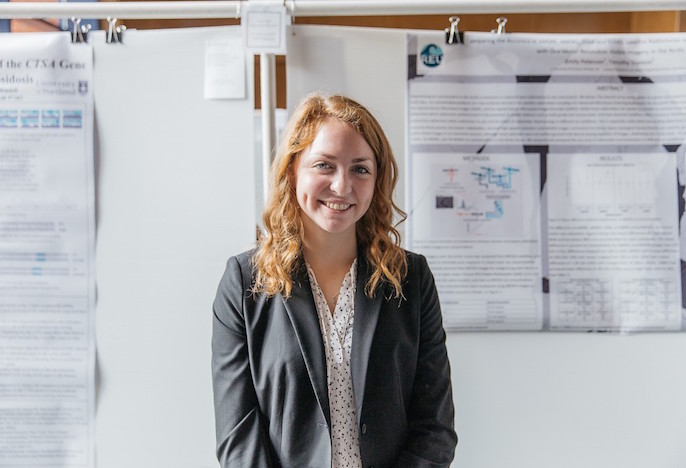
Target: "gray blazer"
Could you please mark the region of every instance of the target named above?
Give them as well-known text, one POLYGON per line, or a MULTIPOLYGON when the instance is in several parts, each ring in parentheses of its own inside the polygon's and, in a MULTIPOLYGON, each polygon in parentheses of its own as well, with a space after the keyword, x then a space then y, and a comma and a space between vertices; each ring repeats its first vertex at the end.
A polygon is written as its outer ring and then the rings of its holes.
MULTIPOLYGON (((252 251, 229 259, 213 307, 212 365, 218 458, 222 467, 331 467, 330 415, 327 386, 325 353, 317 313, 306 270, 302 264, 294 278, 292 297, 254 295, 249 292, 253 280, 252 251)), ((449 367, 440 307, 433 277, 423 256, 407 252, 409 272, 403 286, 404 300, 394 299, 389 288, 382 289, 371 299, 363 293, 370 271, 363 255, 359 255, 351 359, 351 370, 360 441, 360 452, 364 467, 429 467, 448 466, 453 458, 457 437, 454 431, 454 413, 449 367)))

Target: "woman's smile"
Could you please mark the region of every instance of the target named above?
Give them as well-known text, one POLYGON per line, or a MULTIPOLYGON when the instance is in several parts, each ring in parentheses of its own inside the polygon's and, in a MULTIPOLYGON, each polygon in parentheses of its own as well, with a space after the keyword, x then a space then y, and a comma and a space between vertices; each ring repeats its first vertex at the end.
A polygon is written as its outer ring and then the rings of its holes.
POLYGON ((322 201, 321 203, 323 204, 332 210, 337 211, 345 211, 349 209, 352 205, 353 204, 345 203, 332 202, 322 201))

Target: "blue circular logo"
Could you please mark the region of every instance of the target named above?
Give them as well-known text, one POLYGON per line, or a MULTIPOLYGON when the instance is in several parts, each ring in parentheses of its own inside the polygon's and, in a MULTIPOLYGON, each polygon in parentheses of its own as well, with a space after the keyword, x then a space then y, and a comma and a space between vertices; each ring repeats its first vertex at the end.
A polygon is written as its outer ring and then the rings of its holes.
POLYGON ((429 67, 437 67, 441 63, 443 55, 442 49, 438 46, 434 44, 428 44, 421 52, 420 56, 423 64, 429 67))

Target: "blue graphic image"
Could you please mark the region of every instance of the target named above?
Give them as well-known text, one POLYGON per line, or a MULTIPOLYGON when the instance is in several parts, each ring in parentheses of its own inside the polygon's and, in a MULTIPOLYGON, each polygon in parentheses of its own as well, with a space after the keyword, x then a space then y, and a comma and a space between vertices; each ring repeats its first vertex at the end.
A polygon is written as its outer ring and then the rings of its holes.
POLYGON ((432 44, 428 44, 421 52, 420 56, 423 64, 429 67, 436 67, 441 64, 443 53, 442 49, 438 45, 432 44))
POLYGON ((494 203, 494 211, 486 212, 485 211, 485 215, 486 219, 497 219, 502 217, 503 215, 503 210, 502 201, 500 200, 495 200, 494 203))
POLYGON ((14 110, 0 110, 0 127, 11 128, 16 128, 18 125, 18 111, 14 110))
POLYGON ((493 168, 487 167, 480 167, 485 172, 471 172, 477 178, 478 184, 488 189, 491 184, 503 189, 512 189, 512 174, 519 172, 519 169, 509 167, 505 167, 502 169, 506 172, 498 175, 493 168))
POLYGON ((41 126, 44 128, 59 128, 60 120, 60 110, 43 110, 41 114, 41 126))
POLYGON ((63 128, 82 128, 82 110, 64 110, 63 113, 63 119, 62 124, 63 128))
POLYGON ((21 110, 20 119, 21 127, 30 128, 35 128, 39 127, 39 110, 21 110))

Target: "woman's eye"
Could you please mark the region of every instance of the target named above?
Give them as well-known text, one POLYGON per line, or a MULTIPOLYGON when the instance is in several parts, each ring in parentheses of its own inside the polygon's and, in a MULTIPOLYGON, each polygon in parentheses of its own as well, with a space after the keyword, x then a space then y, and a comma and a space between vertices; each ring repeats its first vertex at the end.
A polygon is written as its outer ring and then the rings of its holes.
POLYGON ((370 174, 370 172, 366 167, 362 166, 356 166, 354 170, 359 173, 362 174, 370 174))
POLYGON ((321 163, 317 163, 315 166, 315 168, 322 169, 328 169, 331 167, 330 164, 323 162, 321 163))

